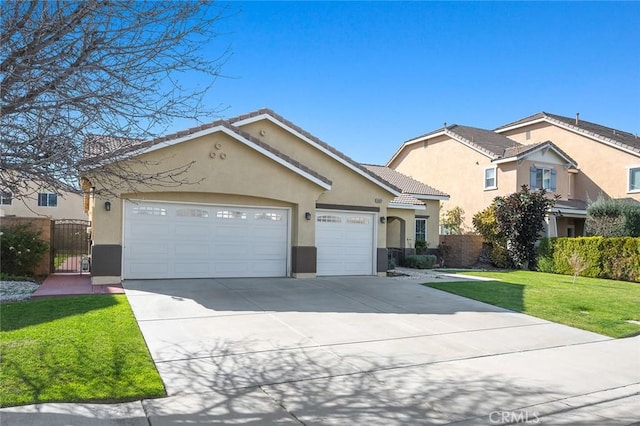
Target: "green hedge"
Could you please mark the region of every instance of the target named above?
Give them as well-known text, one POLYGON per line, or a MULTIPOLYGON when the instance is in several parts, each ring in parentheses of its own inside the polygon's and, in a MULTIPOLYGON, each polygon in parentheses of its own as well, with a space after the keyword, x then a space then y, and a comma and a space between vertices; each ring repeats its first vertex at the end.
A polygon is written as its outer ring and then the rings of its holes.
POLYGON ((573 275, 574 271, 569 264, 569 258, 576 252, 582 259, 586 260, 588 266, 580 275, 582 276, 640 282, 640 238, 625 237, 619 238, 587 237, 579 238, 546 238, 542 240, 539 249, 538 268, 545 272, 573 275))

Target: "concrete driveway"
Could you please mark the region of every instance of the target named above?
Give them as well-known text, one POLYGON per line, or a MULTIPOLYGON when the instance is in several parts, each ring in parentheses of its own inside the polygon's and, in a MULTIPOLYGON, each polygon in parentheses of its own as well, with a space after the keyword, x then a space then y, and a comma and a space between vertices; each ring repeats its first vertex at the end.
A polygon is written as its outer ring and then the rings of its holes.
MULTIPOLYGON (((180 424, 342 424, 359 425, 444 424, 505 424, 528 421, 532 424, 631 424, 640 418, 640 337, 616 340, 509 311, 421 286, 416 280, 367 277, 300 279, 237 279, 126 281, 125 290, 167 390, 169 397, 120 405, 118 413, 110 413, 121 424, 175 425, 180 424)), ((51 413, 65 409, 54 405, 51 413)))

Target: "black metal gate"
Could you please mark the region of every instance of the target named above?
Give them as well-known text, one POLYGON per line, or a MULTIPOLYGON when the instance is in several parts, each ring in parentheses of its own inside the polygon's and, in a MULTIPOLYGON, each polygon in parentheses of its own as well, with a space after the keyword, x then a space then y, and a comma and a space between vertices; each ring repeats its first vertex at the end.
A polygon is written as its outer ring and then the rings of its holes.
POLYGON ((52 233, 51 256, 51 268, 52 272, 63 273, 76 273, 89 272, 89 260, 90 240, 88 230, 91 221, 68 219, 53 221, 52 233))

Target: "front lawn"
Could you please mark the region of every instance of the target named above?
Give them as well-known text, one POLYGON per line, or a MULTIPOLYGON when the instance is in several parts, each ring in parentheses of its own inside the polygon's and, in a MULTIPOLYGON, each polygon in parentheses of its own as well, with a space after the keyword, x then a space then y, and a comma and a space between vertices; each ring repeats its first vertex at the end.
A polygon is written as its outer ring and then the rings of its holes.
POLYGON ((640 325, 627 322, 627 320, 640 321, 640 284, 627 282, 592 278, 578 277, 575 284, 571 284, 574 277, 570 276, 527 271, 510 271, 506 272, 464 272, 464 274, 495 279, 495 281, 451 282, 424 284, 431 287, 487 303, 555 322, 617 338, 630 336, 640 333, 640 325))
POLYGON ((18 303, 3 304, 0 308, 0 407, 57 401, 71 402, 86 401, 112 402, 164 396, 165 391, 125 295, 110 296, 100 295, 44 299, 18 303))

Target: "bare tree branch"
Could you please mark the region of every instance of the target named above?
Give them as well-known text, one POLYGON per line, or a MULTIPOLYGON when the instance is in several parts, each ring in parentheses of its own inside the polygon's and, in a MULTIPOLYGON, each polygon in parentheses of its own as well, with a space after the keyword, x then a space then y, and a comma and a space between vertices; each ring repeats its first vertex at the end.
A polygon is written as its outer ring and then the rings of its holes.
POLYGON ((174 186, 187 183, 185 175, 191 164, 164 170, 162 164, 151 167, 140 162, 104 167, 106 163, 122 158, 123 150, 130 154, 136 150, 141 140, 150 140, 165 132, 173 120, 215 116, 219 111, 203 107, 203 97, 208 92, 230 54, 228 46, 221 46, 215 55, 204 50, 217 35, 216 25, 227 14, 227 9, 207 1, 192 0, 183 2, 87 0, 70 2, 45 0, 21 1, 9 0, 1 3, 0 40, 0 185, 3 190, 11 190, 18 199, 27 188, 24 181, 36 181, 51 190, 62 189, 65 184, 75 183, 81 171, 95 170, 91 177, 106 183, 129 182, 133 188, 139 184, 174 186), (86 138, 91 138, 92 149, 101 155, 91 158, 86 156, 83 145, 86 138), (205 82, 193 89, 185 89, 180 82, 198 78, 205 82), (130 146, 112 146, 115 139, 131 142, 130 146), (101 138, 89 137, 96 134, 109 136, 101 138))

